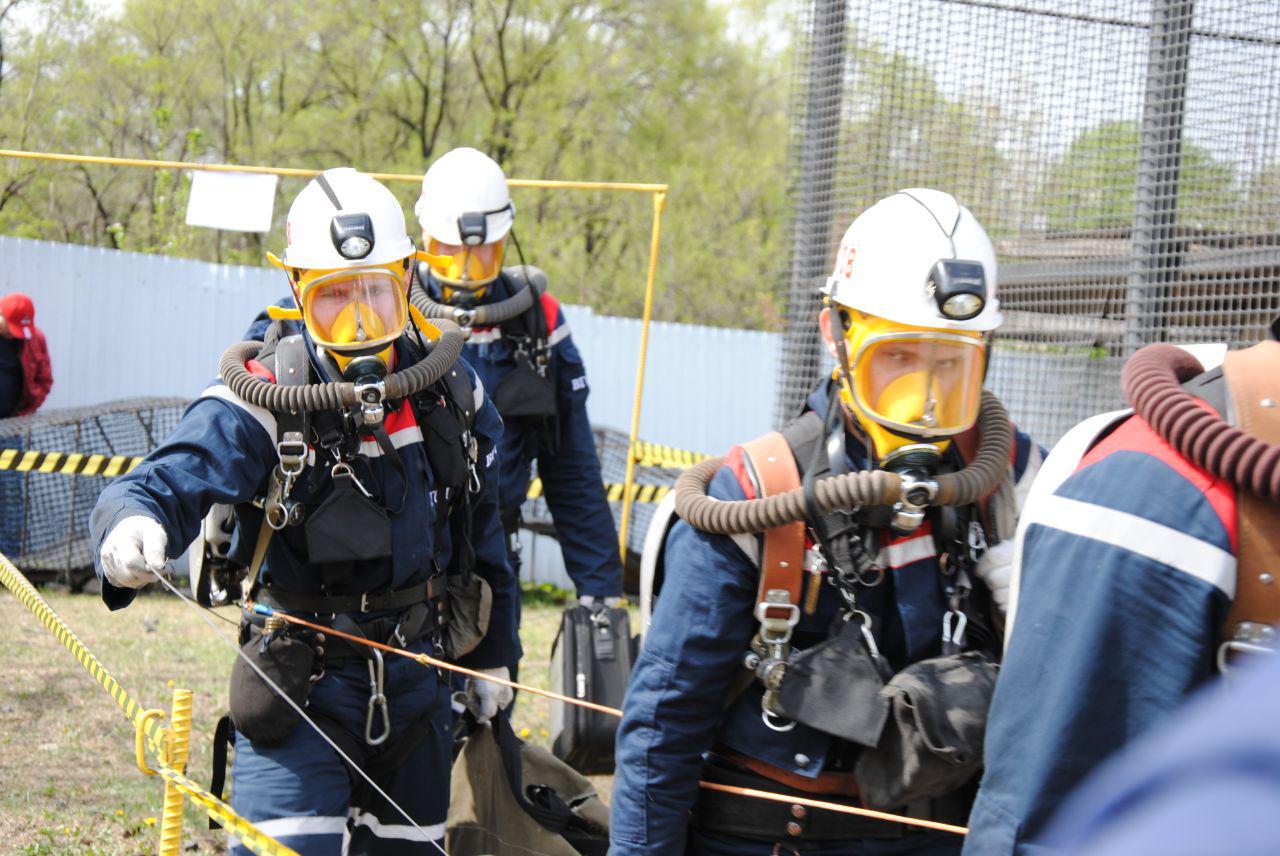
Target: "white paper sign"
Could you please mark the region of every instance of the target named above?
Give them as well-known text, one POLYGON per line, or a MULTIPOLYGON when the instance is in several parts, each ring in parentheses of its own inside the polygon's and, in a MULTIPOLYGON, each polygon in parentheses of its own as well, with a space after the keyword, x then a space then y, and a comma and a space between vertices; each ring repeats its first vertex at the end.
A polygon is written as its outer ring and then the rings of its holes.
POLYGON ((192 175, 192 184, 185 223, 190 225, 229 230, 251 232, 270 232, 278 176, 269 174, 238 173, 195 171, 192 175))

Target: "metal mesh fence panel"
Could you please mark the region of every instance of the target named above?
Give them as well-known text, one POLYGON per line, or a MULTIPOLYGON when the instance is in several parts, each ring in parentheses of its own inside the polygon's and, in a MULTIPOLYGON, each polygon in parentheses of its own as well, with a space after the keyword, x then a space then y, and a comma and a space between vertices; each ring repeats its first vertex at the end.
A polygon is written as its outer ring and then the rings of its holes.
POLYGON ((98 496, 118 469, 126 469, 133 457, 146 455, 175 427, 187 402, 177 398, 130 399, 86 408, 59 410, 0 421, 0 449, 5 450, 0 471, 0 551, 25 572, 57 577, 72 583, 81 582, 93 564, 89 536, 89 517, 98 496))
POLYGON ((1280 307, 1280 5, 1259 0, 1138 0, 1115 2, 1007 2, 992 0, 799 0, 796 17, 791 166, 793 211, 788 320, 779 379, 778 422, 789 416, 828 366, 817 345, 815 290, 829 271, 840 236, 859 211, 898 189, 923 185, 949 191, 973 210, 995 241, 1000 264, 999 294, 1006 319, 993 350, 988 384, 1005 400, 1016 420, 1043 443, 1051 443, 1081 417, 1123 404, 1118 380, 1123 358, 1152 341, 1253 343, 1280 307))

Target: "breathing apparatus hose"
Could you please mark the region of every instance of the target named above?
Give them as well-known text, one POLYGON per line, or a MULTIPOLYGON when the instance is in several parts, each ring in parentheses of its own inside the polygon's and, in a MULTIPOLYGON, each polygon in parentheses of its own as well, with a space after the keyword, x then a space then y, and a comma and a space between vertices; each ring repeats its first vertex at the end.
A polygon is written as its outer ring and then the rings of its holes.
MULTIPOLYGON (((682 473, 674 488, 677 514, 696 528, 715 534, 737 534, 756 533, 807 518, 803 487, 756 500, 724 501, 707 496, 708 484, 725 459, 715 458, 700 463, 682 473)), ((978 501, 994 490, 1007 471, 1013 439, 1012 428, 1006 410, 994 394, 984 390, 978 417, 979 447, 972 463, 957 472, 938 475, 936 492, 929 505, 964 506, 978 501)), ((898 474, 880 470, 847 473, 817 480, 813 486, 821 512, 867 506, 893 505, 902 498, 902 479, 898 474)))
POLYGON ((1203 372, 1202 365, 1190 354, 1172 344, 1150 344, 1136 352, 1123 367, 1122 382, 1125 396, 1138 415, 1152 426, 1156 433, 1186 458, 1214 475, 1267 501, 1280 501, 1280 445, 1270 444, 1229 424, 1183 388, 1180 384, 1203 372))
POLYGON ((546 282, 543 276, 525 276, 526 287, 520 289, 510 297, 496 303, 480 305, 467 309, 437 302, 428 293, 420 277, 415 277, 409 296, 411 303, 428 319, 446 319, 464 326, 493 326, 514 318, 531 308, 535 299, 545 291, 546 282))
MULTIPOLYGON (((354 383, 345 381, 291 386, 277 385, 254 375, 245 368, 246 361, 255 358, 262 348, 262 342, 247 341, 234 344, 225 351, 220 362, 221 375, 230 390, 247 402, 274 412, 308 412, 338 409, 355 406, 361 403, 354 383)), ((404 398, 424 389, 441 378, 457 360, 465 343, 465 336, 455 323, 447 319, 437 319, 436 323, 442 335, 425 358, 406 368, 389 374, 384 381, 385 397, 392 400, 404 398)))

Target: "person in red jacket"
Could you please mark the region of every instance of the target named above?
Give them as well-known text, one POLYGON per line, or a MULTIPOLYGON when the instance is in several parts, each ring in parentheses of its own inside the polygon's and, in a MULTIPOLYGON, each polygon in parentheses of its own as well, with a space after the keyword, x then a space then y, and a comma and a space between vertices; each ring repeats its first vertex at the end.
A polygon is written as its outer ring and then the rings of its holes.
POLYGON ((30 297, 22 293, 13 293, 0 298, 0 418, 25 415, 35 412, 45 400, 53 384, 50 361, 44 335, 34 324, 34 307, 30 297))

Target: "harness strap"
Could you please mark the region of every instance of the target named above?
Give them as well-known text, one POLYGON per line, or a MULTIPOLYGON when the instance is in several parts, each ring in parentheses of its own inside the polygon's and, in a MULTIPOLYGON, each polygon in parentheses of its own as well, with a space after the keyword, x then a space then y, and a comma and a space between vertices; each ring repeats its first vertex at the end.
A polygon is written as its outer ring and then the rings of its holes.
MULTIPOLYGON (((1280 506, 1263 500, 1247 490, 1237 488, 1238 540, 1236 594, 1223 629, 1223 639, 1232 640, 1245 622, 1266 627, 1280 621, 1280 506)), ((1230 352, 1225 356, 1223 368, 1237 425, 1243 432, 1273 444, 1280 444, 1280 385, 1275 381, 1280 363, 1280 341, 1266 341, 1248 349, 1230 352)))
MULTIPOLYGON (((805 525, 801 520, 765 531, 760 578, 756 601, 756 615, 764 629, 777 634, 788 633, 798 619, 803 587, 803 561, 805 545, 805 525)), ((758 489, 760 499, 801 487, 797 463, 782 432, 771 432, 742 445, 743 458, 758 489)))
MULTIPOLYGON (((228 762, 228 749, 234 745, 235 730, 229 715, 223 715, 217 722, 213 738, 210 792, 220 799, 225 799, 224 795, 228 762)), ((210 830, 221 829, 222 824, 211 815, 208 822, 210 830)))
POLYGON ((245 599, 251 601, 255 598, 260 571, 270 542, 275 531, 270 525, 266 514, 264 512, 260 525, 251 560, 247 570, 246 583, 244 587, 245 599))
POLYGON ((264 588, 261 597, 262 603, 290 612, 301 612, 321 615, 354 612, 362 613, 405 609, 428 600, 435 600, 445 596, 447 588, 444 576, 438 575, 424 582, 398 591, 376 594, 326 595, 290 592, 271 586, 264 588))

